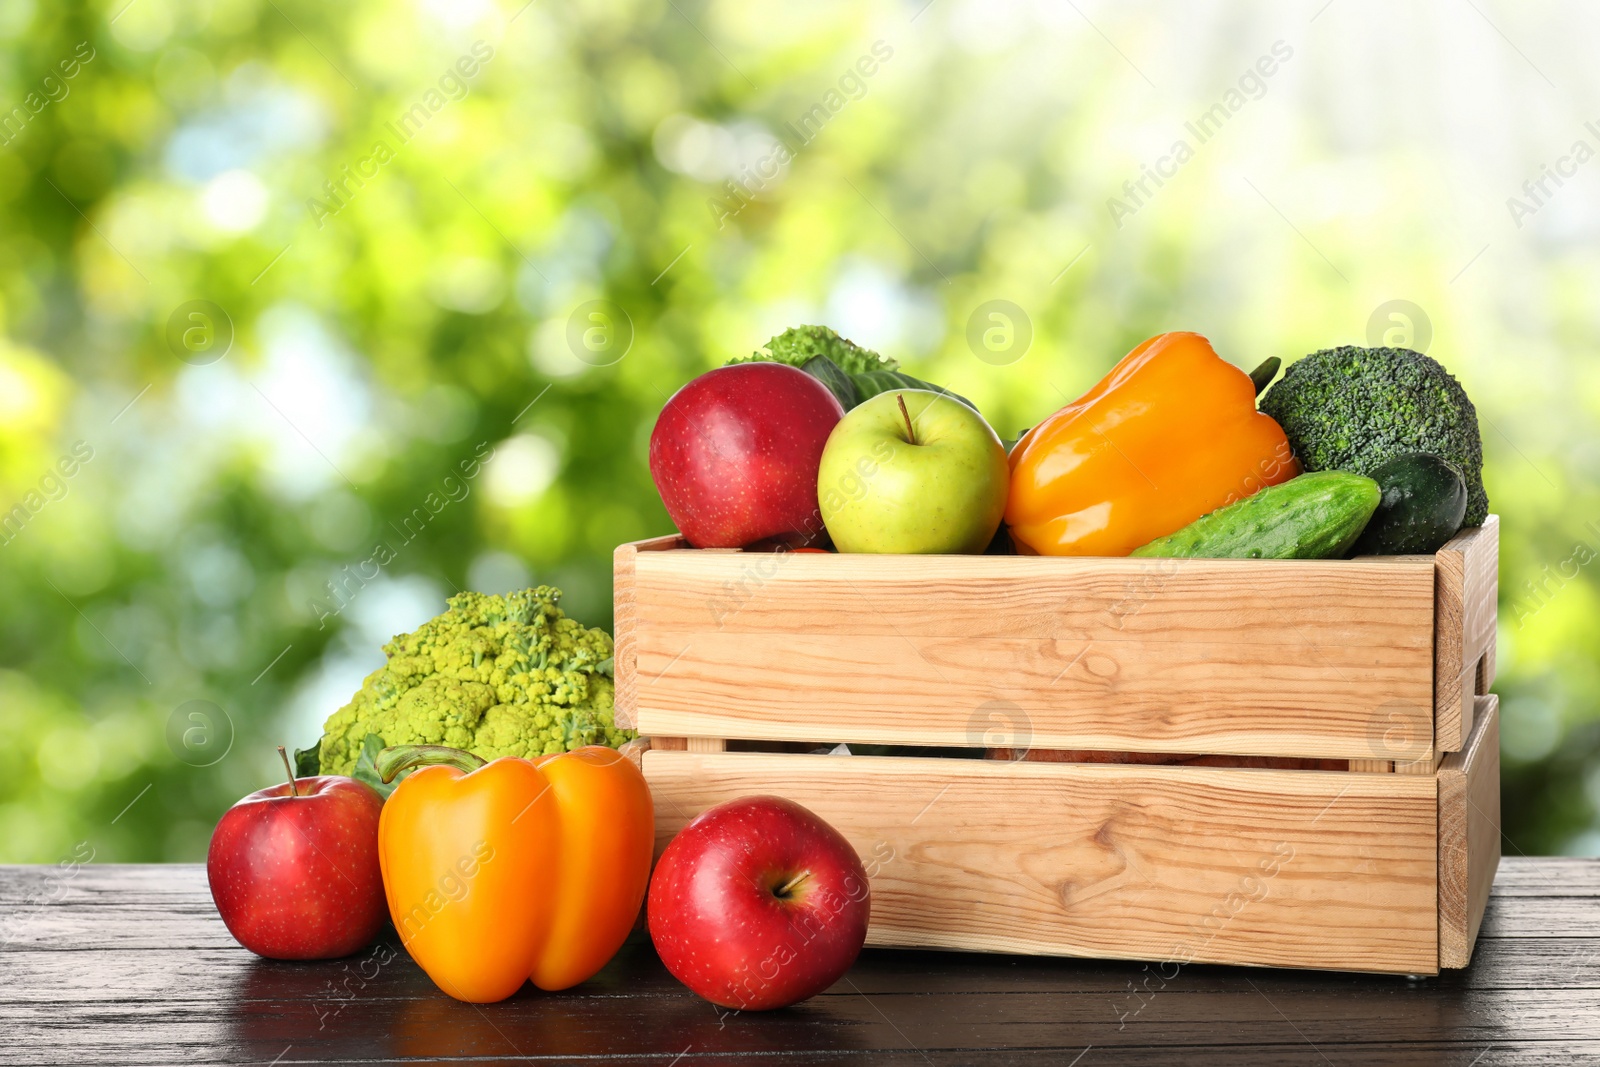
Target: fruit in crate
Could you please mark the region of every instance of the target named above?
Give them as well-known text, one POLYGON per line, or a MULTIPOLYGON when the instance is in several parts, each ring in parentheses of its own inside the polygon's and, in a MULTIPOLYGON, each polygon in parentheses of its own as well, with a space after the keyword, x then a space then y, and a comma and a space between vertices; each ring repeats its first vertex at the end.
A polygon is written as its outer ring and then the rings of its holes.
POLYGON ((828 988, 850 968, 864 943, 870 911, 868 878, 862 862, 844 836, 805 807, 779 797, 754 796, 732 800, 701 813, 678 833, 662 854, 651 881, 647 907, 650 934, 662 962, 672 974, 699 995, 721 1006, 742 1010, 766 1010, 794 1004, 828 988))
POLYGON ((688 543, 698 548, 733 548, 771 539, 799 545, 816 539, 822 534, 817 499, 817 474, 825 441, 844 413, 841 404, 825 384, 794 367, 768 362, 752 362, 714 369, 690 381, 666 402, 652 433, 648 455, 652 477, 669 514, 688 543))
POLYGON ((924 390, 896 390, 875 395, 849 412, 831 432, 819 466, 818 495, 822 517, 836 547, 843 552, 890 553, 982 553, 991 544, 1006 506, 1009 473, 1004 448, 995 432, 975 410, 951 397, 924 390))
POLYGON ((276 959, 327 959, 350 955, 374 941, 386 914, 378 851, 378 829, 383 802, 372 787, 343 776, 293 777, 289 781, 249 794, 224 813, 212 835, 207 858, 207 874, 212 897, 227 929, 244 947, 264 957, 276 959))

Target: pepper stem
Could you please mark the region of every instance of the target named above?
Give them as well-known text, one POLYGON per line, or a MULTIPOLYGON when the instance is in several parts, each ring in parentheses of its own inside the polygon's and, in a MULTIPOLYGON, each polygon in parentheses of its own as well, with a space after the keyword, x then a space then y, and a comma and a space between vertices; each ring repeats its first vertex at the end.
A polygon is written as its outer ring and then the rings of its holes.
POLYGON ((284 746, 278 745, 277 750, 284 764, 287 773, 291 796, 298 797, 295 773, 291 766, 284 746))
POLYGON ((405 770, 424 765, 442 765, 454 767, 464 772, 469 773, 485 765, 487 761, 467 751, 441 745, 401 745, 387 747, 381 750, 374 761, 375 768, 381 780, 387 784, 405 770))
POLYGON ((913 424, 902 394, 897 394, 897 400, 899 408, 905 422, 908 434, 908 442, 913 445, 918 445, 913 424))
POLYGON ((1249 374, 1255 389, 1255 393, 1259 395, 1273 379, 1276 375, 1281 364, 1281 358, 1274 356, 1264 361, 1249 374))

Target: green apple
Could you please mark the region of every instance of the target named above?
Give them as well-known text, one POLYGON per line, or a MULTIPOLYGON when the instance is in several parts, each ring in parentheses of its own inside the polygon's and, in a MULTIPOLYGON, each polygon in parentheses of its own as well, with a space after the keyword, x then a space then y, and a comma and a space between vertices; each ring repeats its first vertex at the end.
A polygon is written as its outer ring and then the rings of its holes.
POLYGON ((820 460, 818 494, 822 519, 838 551, 858 553, 982 553, 990 543, 1004 514, 1009 484, 1009 468, 1002 442, 980 414, 961 402, 931 391, 909 389, 879 393, 848 412, 830 432, 820 460))

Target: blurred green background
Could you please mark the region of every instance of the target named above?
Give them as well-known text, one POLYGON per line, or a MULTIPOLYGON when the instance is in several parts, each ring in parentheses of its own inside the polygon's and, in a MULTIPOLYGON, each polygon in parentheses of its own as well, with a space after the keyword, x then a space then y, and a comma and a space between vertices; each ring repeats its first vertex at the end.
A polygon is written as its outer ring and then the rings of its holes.
POLYGON ((273 744, 305 745, 380 659, 379 644, 438 612, 451 591, 556 583, 577 619, 609 627, 611 548, 670 528, 644 462, 655 411, 679 384, 795 323, 823 322, 975 400, 1006 437, 1083 391, 1139 339, 1170 328, 1203 331, 1236 364, 1370 340, 1421 346, 1458 374, 1481 411, 1492 508, 1503 517, 1500 644, 1507 852, 1600 854, 1600 580, 1588 563, 1600 549, 1600 370, 1593 323, 1600 262, 1592 116, 1594 11, 1522 11, 1504 3, 1405 10, 1352 0, 1194 6, 961 2, 753 4, 724 0, 354 0, 5 0, 0 10, 0 511, 25 510, 0 539, 0 862, 58 862, 86 841, 98 860, 198 860, 224 807, 279 776, 273 744), (1032 337, 996 352, 968 342, 975 311, 994 299, 1016 305, 1032 337), (396 550, 374 578, 365 562, 381 540, 396 550), (449 479, 493 450, 475 479, 449 479))

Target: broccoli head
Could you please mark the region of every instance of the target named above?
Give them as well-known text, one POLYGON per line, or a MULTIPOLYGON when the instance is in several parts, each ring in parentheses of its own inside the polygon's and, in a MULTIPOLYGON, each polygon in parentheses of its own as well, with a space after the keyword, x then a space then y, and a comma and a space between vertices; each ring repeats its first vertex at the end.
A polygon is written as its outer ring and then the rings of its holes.
POLYGON ((824 325, 804 325, 786 330, 768 341, 763 351, 758 351, 750 356, 731 360, 729 364, 757 361, 781 362, 800 369, 814 356, 823 355, 848 374, 853 375, 880 370, 889 371, 898 370, 899 362, 859 346, 824 325))
POLYGON ((1343 470, 1366 475, 1388 460, 1407 452, 1433 453, 1453 465, 1462 473, 1468 491, 1465 525, 1481 525, 1489 510, 1482 478, 1482 448, 1476 409, 1457 380, 1434 359, 1409 349, 1344 347, 1315 352, 1294 363, 1260 401, 1260 410, 1275 419, 1283 429, 1294 452, 1306 470, 1343 470))
POLYGON ((409 634, 397 636, 384 646, 388 662, 368 676, 350 702, 327 719, 319 749, 322 773, 351 775, 367 734, 377 734, 387 744, 440 744, 467 750, 487 759, 503 756, 528 757, 556 753, 592 744, 619 745, 635 735, 614 724, 613 641, 610 635, 567 618, 558 607, 560 591, 546 586, 498 596, 467 592, 450 597, 448 610, 409 634))

